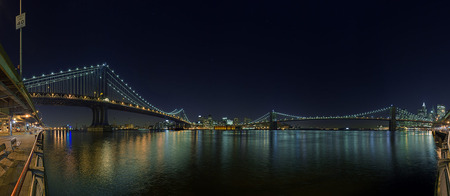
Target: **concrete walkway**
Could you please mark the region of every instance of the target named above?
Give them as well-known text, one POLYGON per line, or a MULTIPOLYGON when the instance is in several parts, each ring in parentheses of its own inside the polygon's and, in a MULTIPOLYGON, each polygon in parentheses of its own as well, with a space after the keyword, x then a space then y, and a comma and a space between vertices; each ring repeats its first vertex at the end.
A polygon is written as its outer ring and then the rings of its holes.
POLYGON ((35 134, 21 133, 13 133, 13 136, 5 136, 5 134, 0 133, 0 145, 5 142, 7 154, 0 152, 0 195, 9 195, 11 194, 18 179, 22 171, 26 161, 31 151, 35 138, 35 134), (12 151, 10 140, 15 137, 17 141, 21 143, 19 147, 12 151))

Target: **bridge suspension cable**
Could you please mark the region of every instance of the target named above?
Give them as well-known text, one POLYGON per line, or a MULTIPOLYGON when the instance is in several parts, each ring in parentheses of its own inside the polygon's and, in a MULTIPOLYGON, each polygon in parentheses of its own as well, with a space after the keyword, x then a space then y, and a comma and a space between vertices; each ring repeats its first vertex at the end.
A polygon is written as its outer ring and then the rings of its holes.
POLYGON ((260 121, 264 121, 262 120, 270 117, 270 112, 267 113, 257 119, 250 122, 250 124, 262 122, 260 121))
MULTIPOLYGON (((305 117, 297 116, 273 111, 273 114, 275 114, 277 120, 285 121, 294 120, 318 120, 341 119, 390 119, 390 114, 392 106, 374 110, 355 114, 338 116, 320 116, 312 117, 314 116, 305 117), (368 117, 369 115, 373 115, 375 114, 379 114, 383 116, 374 117, 372 116, 368 117)), ((423 117, 412 113, 404 109, 396 107, 397 119, 399 120, 414 121, 431 122, 432 120, 427 117, 423 117)), ((250 122, 249 124, 252 124, 265 122, 269 122, 271 114, 269 112, 255 120, 250 122)))
POLYGON ((67 94, 77 96, 81 96, 92 97, 116 101, 120 103, 136 105, 140 108, 151 108, 151 109, 167 115, 177 116, 185 120, 190 123, 184 110, 183 109, 166 112, 154 106, 140 95, 119 77, 119 75, 106 64, 94 66, 86 66, 81 68, 69 69, 66 71, 52 72, 49 74, 43 74, 40 76, 34 76, 23 80, 26 87, 30 93, 47 94, 67 94))

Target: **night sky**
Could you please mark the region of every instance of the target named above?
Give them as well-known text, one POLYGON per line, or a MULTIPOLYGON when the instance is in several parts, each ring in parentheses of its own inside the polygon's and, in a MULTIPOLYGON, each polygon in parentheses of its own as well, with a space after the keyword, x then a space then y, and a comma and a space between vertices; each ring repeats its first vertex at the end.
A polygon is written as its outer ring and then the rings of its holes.
MULTIPOLYGON (((129 84, 154 105, 166 111, 171 111, 176 108, 184 108, 192 121, 199 115, 212 115, 217 119, 223 116, 255 119, 273 109, 280 112, 303 116, 352 114, 385 107, 394 104, 415 113, 424 101, 428 107, 438 104, 450 105, 450 92, 447 85, 450 61, 450 1, 228 1, 110 1, 96 0, 58 1, 54 0, 44 1, 23 0, 23 9, 27 17, 27 26, 23 29, 24 51, 24 77, 106 62, 129 84)), ((14 63, 18 65, 19 32, 15 30, 14 20, 19 11, 19 1, 0 0, 0 41, 14 63)), ((39 107, 43 112, 44 121, 51 125, 73 120, 62 119, 55 110, 69 112, 73 115, 91 115, 89 108, 39 107)), ((130 113, 120 113, 116 118, 130 113)))

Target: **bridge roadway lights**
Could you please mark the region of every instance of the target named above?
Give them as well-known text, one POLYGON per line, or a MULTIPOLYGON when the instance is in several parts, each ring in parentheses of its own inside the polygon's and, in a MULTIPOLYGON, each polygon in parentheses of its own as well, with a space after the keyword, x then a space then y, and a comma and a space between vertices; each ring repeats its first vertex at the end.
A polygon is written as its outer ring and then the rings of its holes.
POLYGON ((112 127, 110 126, 108 122, 107 107, 104 105, 94 105, 96 106, 92 106, 91 109, 93 113, 93 118, 92 123, 90 127, 88 127, 88 131, 112 131, 112 127))

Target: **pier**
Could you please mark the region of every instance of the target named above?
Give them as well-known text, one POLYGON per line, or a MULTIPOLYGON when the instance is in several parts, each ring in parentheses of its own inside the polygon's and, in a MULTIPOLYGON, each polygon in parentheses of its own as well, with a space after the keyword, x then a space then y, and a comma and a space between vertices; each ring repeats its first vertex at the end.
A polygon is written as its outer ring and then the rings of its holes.
MULTIPOLYGON (((5 144, 6 148, 4 151, 0 152, 0 195, 10 195, 13 191, 16 183, 21 175, 22 170, 26 164, 33 147, 37 135, 35 134, 22 133, 19 135, 10 136, 8 135, 0 135, 0 145, 5 144), (15 138, 17 143, 21 144, 13 149, 11 145, 11 140, 15 138)), ((25 183, 28 185, 31 183, 25 183)))

